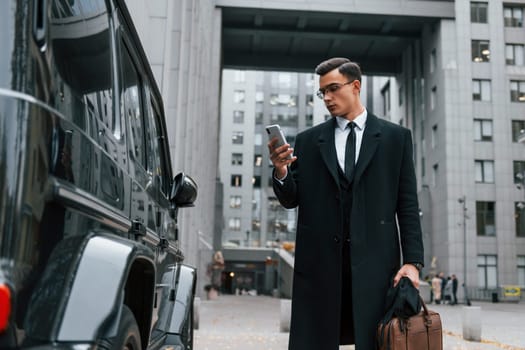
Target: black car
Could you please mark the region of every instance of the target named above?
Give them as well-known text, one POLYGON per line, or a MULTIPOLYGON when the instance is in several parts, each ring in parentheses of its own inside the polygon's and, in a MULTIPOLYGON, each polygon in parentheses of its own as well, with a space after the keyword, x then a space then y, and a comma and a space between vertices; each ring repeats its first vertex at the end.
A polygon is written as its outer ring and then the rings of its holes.
POLYGON ((0 5, 0 223, 0 349, 54 348, 65 349, 192 349, 193 335, 192 327, 196 272, 192 266, 184 265, 177 232, 177 213, 179 208, 193 205, 198 190, 194 181, 183 173, 173 176, 162 99, 127 9, 123 0, 1 0, 0 5))

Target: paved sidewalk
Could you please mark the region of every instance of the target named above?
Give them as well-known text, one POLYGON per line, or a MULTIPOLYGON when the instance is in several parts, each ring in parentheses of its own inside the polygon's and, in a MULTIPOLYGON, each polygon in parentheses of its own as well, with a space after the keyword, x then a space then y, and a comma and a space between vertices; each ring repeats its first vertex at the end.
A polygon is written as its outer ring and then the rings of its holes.
MULTIPOLYGON (((442 320, 444 329, 450 338, 456 338, 461 340, 461 344, 468 346, 460 349, 476 349, 482 344, 493 345, 485 349, 502 349, 525 350, 525 303, 498 303, 478 302, 474 301, 471 305, 481 307, 481 322, 482 326, 481 333, 482 343, 469 342, 463 341, 462 336, 462 314, 464 306, 460 305, 453 306, 449 305, 429 305, 430 308, 440 313, 442 320)), ((480 350, 485 348, 479 347, 480 350)))
MULTIPOLYGON (((194 331, 195 341, 195 350, 286 350, 288 342, 288 333, 279 332, 280 322, 280 303, 279 299, 263 296, 238 296, 222 295, 216 300, 201 300, 199 329, 194 331)), ((444 350, 525 350, 525 304, 490 303, 474 302, 473 306, 481 306, 482 328, 482 342, 470 342, 462 339, 462 305, 429 305, 429 308, 439 312, 442 319, 444 331, 444 350)), ((349 350, 354 346, 345 346, 340 349, 349 350)))

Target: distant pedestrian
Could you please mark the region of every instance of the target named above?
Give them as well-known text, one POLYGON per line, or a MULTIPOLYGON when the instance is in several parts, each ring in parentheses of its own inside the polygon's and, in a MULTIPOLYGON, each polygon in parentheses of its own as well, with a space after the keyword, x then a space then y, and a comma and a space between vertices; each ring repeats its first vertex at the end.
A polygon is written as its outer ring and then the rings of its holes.
POLYGON ((443 302, 448 304, 452 304, 452 281, 450 276, 446 278, 446 280, 444 288, 442 292, 443 298, 443 302))
POLYGON ((452 274, 451 278, 452 284, 452 304, 455 305, 457 304, 457 296, 458 284, 458 280, 455 274, 452 274))
POLYGON ((440 280, 441 278, 441 290, 443 294, 443 290, 444 291, 447 280, 445 276, 444 272, 440 272, 439 275, 440 280))
POLYGON ((436 304, 440 304, 441 302, 442 282, 441 277, 440 279, 437 275, 435 276, 434 276, 431 282, 432 282, 432 289, 434 297, 434 300, 436 304))
MULTIPOLYGON (((427 275, 429 274, 425 275, 424 280, 427 284, 428 283, 431 287, 432 279, 431 275, 427 275)), ((434 294, 432 288, 430 288, 430 303, 432 303, 434 299, 434 294)))

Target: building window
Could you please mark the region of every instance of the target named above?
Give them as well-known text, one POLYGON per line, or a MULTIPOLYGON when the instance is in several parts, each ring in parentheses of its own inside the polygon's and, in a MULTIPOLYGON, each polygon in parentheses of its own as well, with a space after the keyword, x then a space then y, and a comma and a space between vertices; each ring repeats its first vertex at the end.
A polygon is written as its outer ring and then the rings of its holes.
POLYGON ((308 112, 305 116, 305 126, 308 127, 309 127, 313 126, 313 114, 309 113, 308 112))
POLYGON ((478 262, 477 266, 478 270, 478 286, 485 289, 497 288, 497 255, 478 255, 478 262))
POLYGON ((287 108, 283 109, 283 108, 276 107, 272 108, 272 112, 270 116, 272 123, 281 124, 279 125, 283 126, 297 127, 298 123, 298 116, 296 108, 287 108))
POLYGON ((255 136, 254 134, 254 139, 253 141, 255 146, 261 146, 263 141, 263 137, 261 133, 260 132, 256 132, 255 136))
POLYGON ((487 80, 473 79, 473 100, 476 101, 490 101, 491 99, 491 84, 490 80, 487 80))
POLYGON ((429 63, 430 69, 430 73, 432 73, 437 69, 437 65, 436 48, 432 49, 430 56, 430 65, 429 63))
POLYGON ((479 183, 494 183, 494 161, 490 160, 475 160, 475 181, 479 183))
POLYGON ((278 86, 282 88, 290 88, 292 84, 292 75, 291 73, 281 72, 276 74, 278 74, 278 80, 279 84, 278 86))
POLYGON ((305 78, 305 86, 309 88, 311 88, 314 86, 315 82, 317 79, 315 74, 307 73, 308 74, 304 74, 305 78))
POLYGON ((403 87, 399 87, 398 92, 398 104, 400 107, 403 103, 403 87))
POLYGON ((233 174, 232 176, 231 174, 231 187, 241 187, 242 185, 242 175, 237 174, 233 174))
MULTIPOLYGON (((267 180, 268 180, 267 182, 267 186, 270 188, 272 188, 273 184, 273 176, 270 175, 267 180)), ((273 166, 270 162, 270 166, 272 167, 273 166)))
POLYGON ((476 227, 478 236, 496 236, 495 225, 495 202, 476 201, 476 227))
POLYGON ((517 6, 505 6, 503 11, 504 15, 504 23, 505 27, 523 27, 523 7, 517 6))
POLYGON ((232 143, 235 144, 243 144, 243 132, 241 131, 234 131, 232 135, 232 143))
POLYGON ((240 196, 230 196, 230 208, 241 208, 242 202, 242 197, 240 196))
POLYGON ((255 94, 255 99, 256 103, 261 104, 264 102, 264 93, 261 91, 257 91, 255 94))
POLYGON ((432 149, 436 148, 437 144, 437 138, 438 126, 436 125, 435 124, 432 128, 431 141, 431 145, 432 149))
POLYGON ((518 285, 522 287, 523 289, 525 286, 525 255, 518 255, 517 257, 517 261, 518 281, 518 285))
POLYGON ((390 85, 388 82, 383 88, 381 92, 383 101, 383 114, 386 115, 390 112, 390 85))
POLYGON ((279 106, 295 107, 297 104, 297 97, 296 95, 284 94, 271 94, 270 97, 270 103, 272 106, 276 106, 281 105, 279 106))
POLYGON ((243 70, 235 70, 234 73, 234 81, 237 82, 245 82, 246 80, 246 72, 243 70))
POLYGON ((261 112, 256 112, 255 115, 255 120, 256 124, 262 124, 263 120, 263 113, 261 112))
POLYGON ((510 83, 510 87, 511 101, 514 102, 525 102, 525 81, 521 81, 511 80, 510 83))
POLYGON ((233 122, 237 124, 241 124, 244 123, 244 111, 235 110, 233 113, 233 122))
POLYGON ((516 236, 519 237, 525 237, 525 202, 521 201, 515 203, 515 216, 516 236))
POLYGON ((229 229, 232 231, 240 231, 241 227, 241 218, 235 217, 229 219, 229 229))
POLYGON ((241 90, 235 90, 233 96, 234 103, 244 103, 245 101, 245 91, 241 90))
POLYGON ((255 232, 260 232, 261 227, 261 223, 259 218, 253 218, 252 221, 252 231, 255 232))
POLYGON ((512 141, 515 142, 519 142, 520 138, 523 138, 525 134, 525 121, 523 120, 513 120, 512 123, 512 141))
POLYGON ((436 86, 434 86, 431 91, 430 100, 430 109, 433 111, 436 105, 436 98, 437 90, 436 86))
POLYGON ((252 177, 252 184, 253 188, 261 188, 261 176, 259 175, 257 175, 252 177))
POLYGON ((242 165, 243 163, 243 154, 241 153, 232 153, 232 159, 231 164, 234 165, 242 165))
POLYGON ((306 104, 307 108, 308 106, 310 107, 314 107, 314 99, 312 94, 307 94, 306 97, 306 104))
POLYGON ((492 120, 478 119, 474 119, 474 140, 477 141, 492 141, 492 136, 493 132, 492 127, 492 120))
POLYGON ((514 183, 517 184, 522 184, 524 183, 525 169, 525 161, 513 161, 513 165, 514 183))
POLYGON ((490 56, 489 41, 487 40, 472 40, 471 45, 471 49, 472 61, 475 62, 489 62, 490 60, 490 56))
POLYGON ((487 23, 487 10, 488 4, 485 2, 471 2, 470 6, 471 20, 472 23, 487 23))
POLYGON ((432 182, 432 186, 434 186, 434 188, 437 184, 438 174, 439 166, 438 164, 434 164, 433 167, 432 182))
POLYGON ((255 154, 254 157, 254 167, 261 167, 262 163, 262 155, 260 154, 255 154))
POLYGON ((523 66, 524 64, 524 48, 525 46, 522 44, 506 44, 505 48, 506 50, 506 64, 508 65, 512 65, 523 66))

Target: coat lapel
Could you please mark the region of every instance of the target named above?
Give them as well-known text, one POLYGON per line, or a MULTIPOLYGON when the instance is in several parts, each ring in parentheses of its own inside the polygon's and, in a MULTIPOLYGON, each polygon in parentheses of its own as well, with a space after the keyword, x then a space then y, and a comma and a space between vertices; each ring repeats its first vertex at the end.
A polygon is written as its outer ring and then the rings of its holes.
POLYGON ((319 149, 322 157, 330 173, 339 187, 339 178, 337 168, 337 158, 335 146, 335 134, 334 130, 335 126, 335 118, 331 117, 333 122, 325 122, 324 127, 319 135, 318 140, 319 149))
POLYGON ((367 119, 360 150, 358 161, 356 165, 356 168, 354 180, 354 185, 358 184, 363 173, 366 168, 371 160, 377 148, 380 138, 381 130, 378 119, 377 117, 370 113, 369 112, 367 119))

